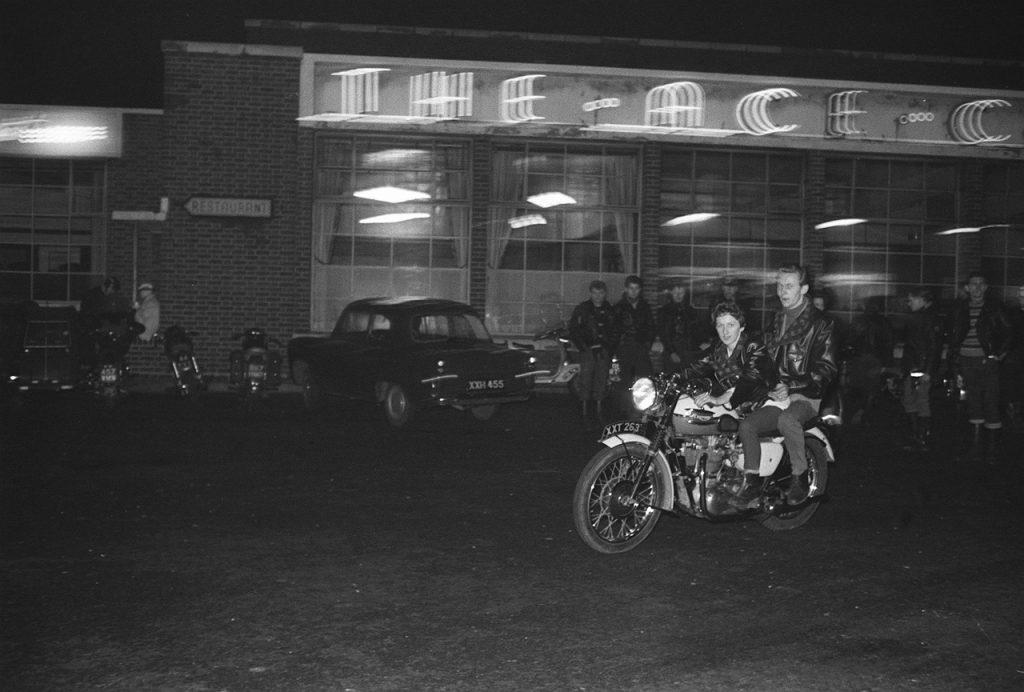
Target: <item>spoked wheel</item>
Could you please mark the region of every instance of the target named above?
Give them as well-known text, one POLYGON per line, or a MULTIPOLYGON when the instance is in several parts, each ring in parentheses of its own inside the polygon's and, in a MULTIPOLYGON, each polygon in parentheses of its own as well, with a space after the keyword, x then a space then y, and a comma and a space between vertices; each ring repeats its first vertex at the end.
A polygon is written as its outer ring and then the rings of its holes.
POLYGON ((829 468, 829 463, 825 449, 819 440, 807 437, 805 446, 808 465, 808 484, 811 494, 803 503, 795 506, 783 505, 775 510, 758 517, 758 521, 768 529, 778 531, 795 529, 805 524, 819 508, 821 497, 827 489, 829 468))
POLYGON ((385 393, 383 403, 385 418, 392 428, 402 428, 408 425, 415 411, 415 406, 407 391, 400 384, 390 384, 385 393))
POLYGON ((624 447, 606 448, 597 453, 585 467, 577 483, 573 498, 573 517, 576 530, 586 545, 599 552, 609 554, 626 552, 636 547, 646 539, 653 530, 661 513, 652 506, 661 493, 664 480, 652 464, 637 484, 646 449, 639 443, 629 443, 624 447))

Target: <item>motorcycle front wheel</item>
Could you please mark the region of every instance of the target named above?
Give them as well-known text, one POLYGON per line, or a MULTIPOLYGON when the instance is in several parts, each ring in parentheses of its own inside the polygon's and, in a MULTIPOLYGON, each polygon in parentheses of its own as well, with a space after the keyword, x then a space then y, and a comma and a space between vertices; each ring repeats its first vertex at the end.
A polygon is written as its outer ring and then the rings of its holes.
POLYGON ((653 530, 661 513, 652 504, 660 495, 664 481, 652 464, 637 484, 646 450, 645 446, 638 443, 629 443, 624 446, 602 449, 586 465, 576 485, 573 498, 573 516, 575 529, 585 544, 599 552, 607 554, 622 553, 633 549, 645 540, 653 530))
POLYGON ((827 491, 829 463, 825 449, 819 440, 807 437, 805 446, 808 465, 808 486, 813 489, 815 495, 796 507, 783 506, 775 511, 759 516, 758 521, 766 528, 776 531, 781 531, 794 529, 804 525, 817 511, 820 505, 821 495, 827 491))

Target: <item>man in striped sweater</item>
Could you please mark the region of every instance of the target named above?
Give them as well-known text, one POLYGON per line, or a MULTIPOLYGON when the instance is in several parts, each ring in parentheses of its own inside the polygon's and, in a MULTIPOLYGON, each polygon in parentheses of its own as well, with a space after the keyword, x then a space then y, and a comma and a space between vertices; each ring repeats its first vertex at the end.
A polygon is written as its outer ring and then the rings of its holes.
POLYGON ((999 376, 1000 364, 1009 352, 1012 340, 1012 330, 1007 314, 999 302, 987 295, 987 281, 983 272, 970 273, 965 286, 967 298, 958 302, 952 313, 948 356, 950 367, 959 369, 963 377, 972 436, 968 457, 976 461, 982 457, 982 429, 986 434, 984 457, 988 463, 996 463, 998 454, 998 434, 1002 427, 1000 407, 999 376))

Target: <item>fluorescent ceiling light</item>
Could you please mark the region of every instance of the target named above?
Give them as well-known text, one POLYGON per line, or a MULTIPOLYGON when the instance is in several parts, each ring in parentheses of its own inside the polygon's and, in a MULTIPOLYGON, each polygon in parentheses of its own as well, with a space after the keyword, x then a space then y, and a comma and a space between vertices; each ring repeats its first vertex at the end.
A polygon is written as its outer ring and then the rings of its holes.
POLYGON ((547 225, 547 222, 545 218, 539 214, 530 214, 511 218, 508 221, 509 226, 514 229, 519 228, 536 225, 547 225))
POLYGON ((331 73, 332 76, 359 76, 381 72, 390 71, 390 68, 368 67, 361 68, 354 68, 347 70, 331 73))
POLYGON ((545 192, 528 197, 527 201, 539 207, 546 208, 562 205, 577 204, 575 199, 561 192, 545 192))
POLYGON ((429 218, 430 214, 425 212, 408 212, 406 213, 393 213, 364 218, 359 220, 359 224, 383 224, 398 223, 409 220, 429 218))
POLYGON ((662 226, 669 227, 689 223, 695 223, 704 221, 721 216, 717 213, 698 212, 675 217, 663 223, 662 226))
POLYGON ((981 231, 981 227, 959 227, 938 232, 934 235, 942 236, 969 233, 976 233, 981 231))
POLYGON ((817 224, 814 228, 817 230, 840 227, 846 227, 864 223, 866 223, 867 219, 857 218, 844 218, 842 219, 837 219, 817 224))
POLYGON ((404 189, 392 186, 383 186, 353 192, 354 196, 381 202, 394 203, 406 202, 416 200, 423 200, 430 199, 429 194, 422 192, 404 189))

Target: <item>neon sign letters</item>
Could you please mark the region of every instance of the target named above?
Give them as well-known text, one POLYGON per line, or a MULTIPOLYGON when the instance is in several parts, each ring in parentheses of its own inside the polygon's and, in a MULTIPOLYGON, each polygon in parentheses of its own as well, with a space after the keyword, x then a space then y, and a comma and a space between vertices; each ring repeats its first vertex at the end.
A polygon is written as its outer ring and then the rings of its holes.
POLYGON ((312 86, 313 105, 298 120, 326 122, 428 123, 454 120, 483 124, 578 126, 581 134, 588 131, 632 135, 677 135, 710 138, 743 135, 759 137, 784 136, 928 144, 999 145, 1021 147, 1018 122, 1024 121, 1021 106, 1001 98, 959 100, 950 93, 830 88, 802 80, 800 90, 786 86, 750 89, 750 84, 764 79, 723 76, 702 82, 684 80, 656 83, 650 75, 617 74, 613 77, 571 72, 518 74, 499 68, 451 73, 439 70, 418 73, 413 66, 393 64, 387 67, 370 65, 341 70, 323 70, 312 86), (605 122, 597 124, 596 111, 615 111, 605 122))

